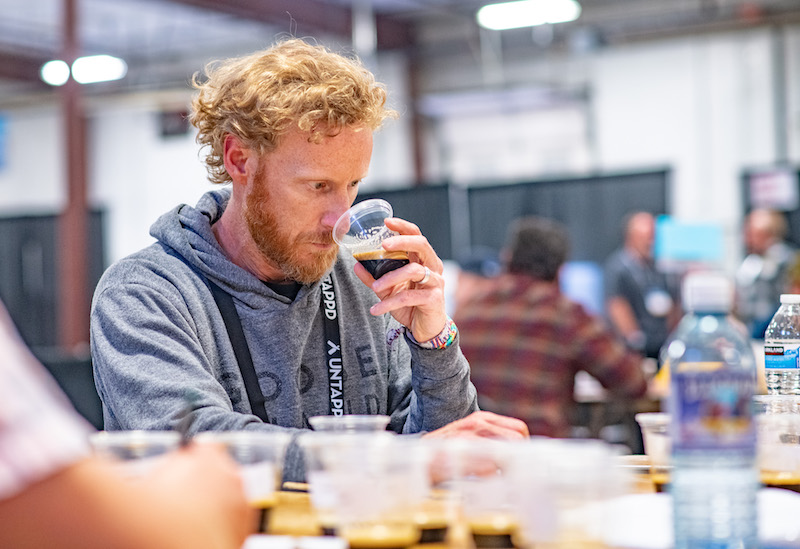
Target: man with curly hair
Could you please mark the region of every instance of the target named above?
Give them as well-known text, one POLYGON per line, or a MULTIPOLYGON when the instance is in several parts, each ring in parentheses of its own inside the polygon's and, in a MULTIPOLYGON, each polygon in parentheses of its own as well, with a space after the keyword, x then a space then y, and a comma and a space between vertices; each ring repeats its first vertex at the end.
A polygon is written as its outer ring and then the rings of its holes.
MULTIPOLYGON (((477 411, 475 390, 469 379, 469 367, 460 350, 457 329, 445 312, 441 261, 416 225, 394 217, 385 223, 400 235, 386 241, 385 249, 407 251, 411 263, 376 280, 348 254, 339 251, 330 234, 337 218, 351 206, 370 163, 373 132, 395 113, 386 106, 387 92, 359 62, 294 38, 252 55, 208 66, 205 80, 197 79, 191 121, 198 129, 198 142, 207 149, 206 163, 211 181, 227 186, 205 194, 194 208, 183 204, 161 217, 150 230, 158 242, 108 268, 96 290, 92 309, 91 340, 97 388, 102 399, 106 429, 167 429, 179 422, 185 393, 197 392, 191 430, 307 429, 309 416, 334 414, 387 414, 390 418, 389 429, 398 433, 428 432, 432 436, 523 437, 528 433, 521 421, 477 411)), ((286 479, 299 478, 302 474, 294 447, 287 458, 286 479)))

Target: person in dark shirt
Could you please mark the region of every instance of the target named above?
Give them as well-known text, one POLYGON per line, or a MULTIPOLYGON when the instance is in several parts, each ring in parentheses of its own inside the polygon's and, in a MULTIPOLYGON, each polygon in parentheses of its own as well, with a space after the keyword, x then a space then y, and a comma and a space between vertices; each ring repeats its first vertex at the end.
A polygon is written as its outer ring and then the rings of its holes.
POLYGON ((626 217, 624 225, 624 246, 613 253, 606 262, 604 272, 604 286, 606 310, 609 323, 631 348, 651 358, 658 359, 661 347, 680 318, 681 314, 676 284, 656 268, 653 253, 655 234, 655 220, 649 212, 636 212, 626 217))

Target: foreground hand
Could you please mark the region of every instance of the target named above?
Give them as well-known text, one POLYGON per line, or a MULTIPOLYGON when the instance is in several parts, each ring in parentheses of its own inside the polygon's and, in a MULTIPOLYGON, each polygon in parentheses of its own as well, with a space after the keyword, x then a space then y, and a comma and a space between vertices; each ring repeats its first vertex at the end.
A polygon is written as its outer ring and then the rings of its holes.
POLYGON ((175 494, 185 507, 190 508, 198 523, 197 528, 205 528, 209 529, 208 538, 218 538, 221 547, 235 546, 240 547, 248 535, 252 533, 256 515, 245 499, 241 476, 238 467, 223 448, 215 444, 203 443, 192 443, 185 449, 169 454, 154 469, 150 475, 150 480, 162 490, 171 494, 175 494))
POLYGON ((447 322, 444 297, 443 263, 415 224, 397 218, 387 218, 385 222, 387 227, 399 233, 399 235, 388 239, 382 245, 388 251, 406 251, 409 255, 410 264, 385 274, 376 282, 363 266, 356 264, 355 273, 363 283, 371 287, 381 301, 372 307, 370 312, 377 316, 389 312, 401 324, 410 329, 417 342, 425 342, 437 336, 444 328, 447 322), (430 274, 427 281, 421 283, 426 274, 426 266, 430 274))
POLYGON ((436 430, 427 433, 422 437, 433 438, 473 438, 524 439, 530 436, 527 426, 524 422, 518 419, 485 411, 476 411, 461 419, 452 422, 436 430))

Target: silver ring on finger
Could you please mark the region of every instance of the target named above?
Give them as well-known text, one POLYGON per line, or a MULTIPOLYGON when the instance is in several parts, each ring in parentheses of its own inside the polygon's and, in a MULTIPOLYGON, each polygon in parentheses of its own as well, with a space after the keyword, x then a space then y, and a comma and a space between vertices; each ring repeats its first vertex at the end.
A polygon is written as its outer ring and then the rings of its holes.
POLYGON ((426 265, 425 267, 425 273, 422 279, 416 282, 415 283, 415 284, 420 286, 426 284, 429 280, 431 275, 431 271, 426 265))

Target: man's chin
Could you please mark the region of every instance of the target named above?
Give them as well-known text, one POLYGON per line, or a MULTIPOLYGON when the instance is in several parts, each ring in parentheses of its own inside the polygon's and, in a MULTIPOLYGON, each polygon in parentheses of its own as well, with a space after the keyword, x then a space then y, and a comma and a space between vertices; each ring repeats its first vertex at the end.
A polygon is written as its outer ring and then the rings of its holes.
POLYGON ((317 282, 323 278, 332 268, 336 259, 337 255, 334 251, 333 255, 327 253, 325 257, 315 256, 312 262, 294 270, 294 280, 303 284, 312 284, 317 282))

